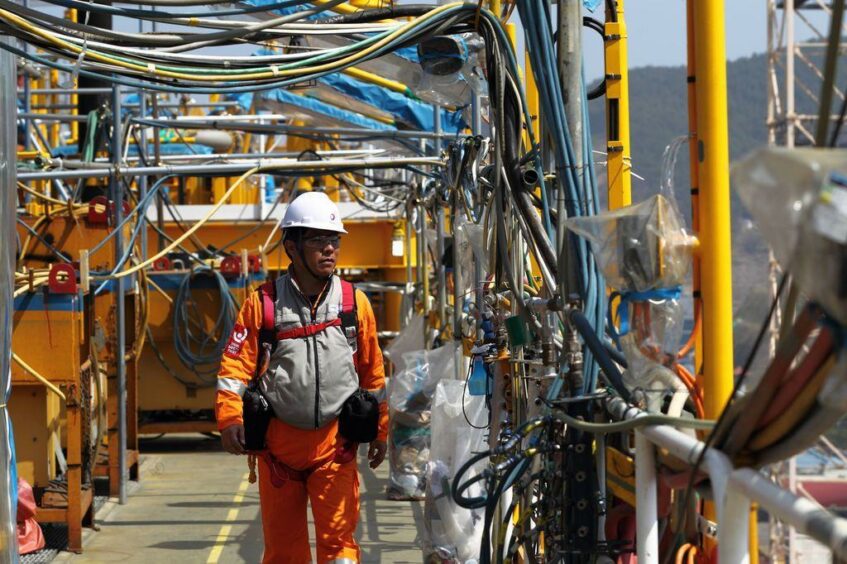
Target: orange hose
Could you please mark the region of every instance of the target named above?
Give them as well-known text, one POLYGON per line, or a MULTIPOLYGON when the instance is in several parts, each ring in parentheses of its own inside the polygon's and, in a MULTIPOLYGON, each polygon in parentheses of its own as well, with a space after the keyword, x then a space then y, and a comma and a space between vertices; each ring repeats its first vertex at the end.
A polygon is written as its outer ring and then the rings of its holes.
POLYGON ((694 404, 697 417, 704 418, 705 412, 702 396, 698 383, 693 374, 680 364, 674 364, 674 370, 688 390, 691 398, 694 404))
POLYGON ((698 548, 695 546, 691 546, 690 550, 688 552, 687 560, 687 564, 695 564, 696 560, 695 559, 698 553, 698 548))
POLYGON ((677 359, 683 359, 693 350, 698 336, 701 330, 702 321, 700 301, 695 299, 694 306, 694 316, 695 322, 688 339, 680 350, 677 355, 677 359))
POLYGON ((684 544, 677 550, 675 560, 675 564, 683 564, 683 560, 686 554, 690 548, 693 548, 691 544, 688 543, 684 544))

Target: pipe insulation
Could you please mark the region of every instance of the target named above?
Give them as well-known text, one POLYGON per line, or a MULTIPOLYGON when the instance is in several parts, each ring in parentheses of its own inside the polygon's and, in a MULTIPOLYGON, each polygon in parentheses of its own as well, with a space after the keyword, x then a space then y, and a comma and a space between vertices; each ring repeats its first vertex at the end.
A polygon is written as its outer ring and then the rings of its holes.
MULTIPOLYGON (((0 562, 19 562, 16 521, 17 487, 17 475, 11 422, 7 406, 11 390, 11 366, 13 298, 15 263, 15 246, 10 242, 15 241, 16 195, 16 119, 2 119, 0 123, 0 225, 2 229, 0 240, 7 244, 0 245, 0 352, 0 387, 2 387, 3 399, 0 409, 0 513, 0 562)), ((0 51, 0 115, 14 116, 16 112, 16 69, 13 55, 5 51, 0 51)), ((0 37, 0 42, 9 43, 12 38, 0 37)))

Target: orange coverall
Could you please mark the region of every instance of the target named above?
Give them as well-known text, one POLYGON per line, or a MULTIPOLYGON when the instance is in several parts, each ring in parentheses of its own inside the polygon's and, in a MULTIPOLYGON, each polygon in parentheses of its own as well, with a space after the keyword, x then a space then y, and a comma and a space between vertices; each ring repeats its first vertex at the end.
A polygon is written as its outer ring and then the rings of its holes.
MULTIPOLYGON (((258 456, 260 499, 265 547, 263 564, 303 564, 311 561, 307 524, 307 498, 311 503, 317 536, 317 557, 320 564, 335 562, 359 562, 359 548, 354 538, 359 512, 359 486, 356 459, 342 465, 334 461, 337 444, 337 420, 319 429, 302 429, 291 426, 273 417, 266 436, 267 447, 275 458, 295 470, 313 470, 305 482, 289 481, 279 488, 272 486, 267 462, 258 456)), ((371 305, 365 294, 357 290, 356 297, 358 324, 358 374, 361 389, 384 390, 385 382, 383 359, 378 343, 375 319, 371 305)), ((262 324, 262 310, 259 292, 252 292, 241 308, 237 323, 249 331, 237 358, 223 354, 218 378, 238 379, 247 384, 255 374, 259 346, 258 337, 262 324)), ((242 424, 242 399, 238 393, 218 389, 216 396, 216 417, 220 431, 234 424, 242 424)), ((386 441, 388 424, 387 402, 381 401, 378 441, 386 441)))

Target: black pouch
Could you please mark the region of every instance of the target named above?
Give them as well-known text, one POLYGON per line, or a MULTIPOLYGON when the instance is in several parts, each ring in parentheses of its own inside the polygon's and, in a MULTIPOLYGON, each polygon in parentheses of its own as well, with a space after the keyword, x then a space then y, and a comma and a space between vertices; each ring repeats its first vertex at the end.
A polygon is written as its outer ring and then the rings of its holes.
POLYGON ((243 421, 245 432, 245 449, 249 451, 259 451, 266 449, 266 434, 273 412, 267 400, 256 383, 251 383, 243 397, 243 421))
POLYGON ((375 440, 378 434, 379 418, 379 404, 374 394, 362 389, 358 389, 343 403, 339 419, 339 435, 348 441, 356 443, 369 443, 375 440))
POLYGON ((245 450, 250 451, 260 451, 266 449, 266 434, 271 418, 274 414, 270 405, 260 388, 260 381, 267 371, 271 346, 263 342, 262 347, 263 351, 257 373, 257 377, 253 379, 242 397, 243 409, 243 422, 245 433, 245 450))

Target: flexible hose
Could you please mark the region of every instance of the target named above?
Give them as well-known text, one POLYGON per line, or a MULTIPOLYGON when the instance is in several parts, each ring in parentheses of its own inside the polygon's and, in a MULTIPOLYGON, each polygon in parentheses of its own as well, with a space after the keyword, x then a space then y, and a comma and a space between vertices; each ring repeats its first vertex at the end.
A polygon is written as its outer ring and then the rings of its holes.
POLYGON ((606 348, 597 336, 594 328, 586 317, 581 311, 575 309, 570 311, 568 316, 575 329, 579 332, 585 342, 586 346, 591 350, 599 365, 609 384, 628 404, 631 400, 631 396, 623 381, 622 375, 617 366, 613 361, 606 348))
POLYGON ((238 312, 238 308, 228 286, 227 282, 219 272, 205 267, 196 268, 182 280, 174 301, 173 329, 174 347, 180 361, 200 379, 207 382, 216 375, 223 350, 226 344, 227 336, 231 333, 238 312), (205 330, 201 312, 191 297, 193 282, 200 277, 212 279, 216 285, 220 298, 220 308, 211 330, 205 330))

